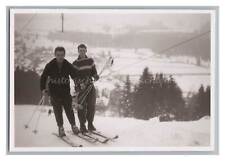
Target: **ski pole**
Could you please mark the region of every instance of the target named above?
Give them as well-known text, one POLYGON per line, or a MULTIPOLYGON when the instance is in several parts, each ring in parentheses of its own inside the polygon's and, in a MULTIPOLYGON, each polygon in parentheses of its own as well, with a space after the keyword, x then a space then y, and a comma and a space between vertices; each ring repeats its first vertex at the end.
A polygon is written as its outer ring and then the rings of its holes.
MULTIPOLYGON (((90 85, 82 95, 80 98, 81 98, 81 100, 80 104, 82 104, 87 96, 90 92, 92 88, 93 84, 91 85, 90 85)), ((100 74, 104 71, 103 69, 99 75, 100 76, 100 74)), ((111 64, 112 66, 112 63, 111 64)), ((101 78, 102 77, 100 77, 100 78, 101 78)))
POLYGON ((113 63, 113 58, 110 56, 108 60, 106 62, 102 69, 99 73, 99 76, 105 71, 106 67, 110 65, 111 67, 113 63))
POLYGON ((92 86, 93 85, 89 85, 88 87, 83 93, 80 97, 81 100, 89 91, 92 86))
POLYGON ((40 105, 42 105, 44 100, 44 96, 42 96, 42 97, 38 104, 33 111, 32 115, 31 116, 27 122, 24 126, 26 129, 29 128, 29 125, 31 121, 32 121, 34 116, 38 109, 39 107, 40 109, 40 105))
POLYGON ((42 112, 43 106, 42 105, 44 104, 42 104, 40 109, 39 114, 37 120, 35 124, 35 128, 34 128, 33 132, 35 135, 38 131, 38 129, 37 129, 39 124, 42 112))
POLYGON ((101 75, 105 69, 107 64, 107 61, 102 68, 102 69, 99 73, 99 75, 101 75))
POLYGON ((93 85, 90 85, 83 95, 79 98, 81 98, 80 104, 82 104, 87 96, 90 92, 92 88, 93 85))
MULTIPOLYGON (((90 85, 84 93, 83 93, 78 101, 78 103, 80 99, 82 101, 78 104, 82 104, 87 96, 90 92, 92 88, 93 85, 90 85)), ((102 78, 100 77, 102 73, 103 73, 106 68, 106 67, 110 65, 111 67, 113 64, 113 58, 110 56, 108 60, 106 62, 102 69, 99 73, 99 77, 102 78)))
POLYGON ((99 73, 100 76, 106 68, 106 66, 102 66, 104 67, 102 69, 99 73))

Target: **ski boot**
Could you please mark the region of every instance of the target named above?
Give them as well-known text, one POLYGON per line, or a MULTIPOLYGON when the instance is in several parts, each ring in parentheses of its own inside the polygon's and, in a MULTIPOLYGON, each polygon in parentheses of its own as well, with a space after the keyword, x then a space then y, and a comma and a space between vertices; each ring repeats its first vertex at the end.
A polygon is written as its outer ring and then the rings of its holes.
POLYGON ((63 126, 62 126, 58 128, 59 137, 61 137, 66 136, 63 126))
POLYGON ((81 124, 80 127, 80 132, 83 133, 87 133, 88 131, 85 125, 86 124, 81 124))
POLYGON ((88 126, 88 130, 91 131, 96 131, 96 129, 91 121, 90 123, 89 121, 88 126))
POLYGON ((71 128, 74 134, 77 135, 79 132, 79 128, 75 125, 71 125, 71 128))

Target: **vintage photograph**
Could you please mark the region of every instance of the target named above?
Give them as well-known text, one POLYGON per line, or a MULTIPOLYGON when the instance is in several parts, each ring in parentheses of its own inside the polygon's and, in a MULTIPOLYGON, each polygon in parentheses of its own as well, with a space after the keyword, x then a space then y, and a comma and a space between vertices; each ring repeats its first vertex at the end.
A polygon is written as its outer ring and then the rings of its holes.
POLYGON ((9 8, 8 18, 9 44, 9 83, 8 132, 9 152, 72 152, 76 153, 87 152, 133 152, 137 151, 148 152, 161 151, 178 152, 211 152, 215 150, 217 109, 216 102, 216 60, 217 56, 216 49, 217 26, 216 19, 217 13, 215 8, 185 9, 161 8, 157 9, 145 8, 29 8, 15 8, 9 8))

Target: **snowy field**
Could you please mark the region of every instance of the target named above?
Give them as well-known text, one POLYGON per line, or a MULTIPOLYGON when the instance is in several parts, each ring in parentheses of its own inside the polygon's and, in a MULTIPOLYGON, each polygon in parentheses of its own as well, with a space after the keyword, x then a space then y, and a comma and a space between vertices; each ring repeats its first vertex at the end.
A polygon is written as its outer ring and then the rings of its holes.
MULTIPOLYGON (((119 135, 118 140, 104 144, 95 143, 93 144, 87 142, 75 136, 70 136, 73 140, 75 142, 82 144, 86 147, 205 147, 210 146, 210 118, 202 118, 201 120, 188 122, 159 122, 157 118, 152 119, 147 121, 134 119, 135 118, 117 118, 111 117, 95 116, 95 124, 98 130, 99 130, 110 136, 117 134, 119 135)), ((48 116, 46 112, 42 113, 38 128, 38 134, 31 133, 34 127, 34 123, 37 118, 36 115, 33 122, 31 122, 29 129, 25 129, 24 125, 30 117, 33 110, 35 106, 27 105, 15 105, 15 117, 14 126, 15 134, 14 132, 15 147, 68 147, 68 145, 56 137, 52 135, 52 132, 57 132, 57 128, 54 116, 53 114, 48 116)), ((70 126, 64 114, 64 124, 65 130, 70 130, 70 126)), ((76 122, 78 126, 79 123, 76 115, 76 122)), ((46 107, 47 111, 50 107, 46 107)))

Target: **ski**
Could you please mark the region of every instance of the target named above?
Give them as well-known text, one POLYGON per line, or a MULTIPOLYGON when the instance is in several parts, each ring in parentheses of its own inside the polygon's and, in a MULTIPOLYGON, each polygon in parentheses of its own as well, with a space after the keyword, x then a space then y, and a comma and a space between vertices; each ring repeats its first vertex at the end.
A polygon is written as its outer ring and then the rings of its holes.
POLYGON ((108 140, 109 142, 109 140, 112 141, 119 138, 119 136, 118 135, 112 136, 114 137, 109 137, 104 134, 100 133, 102 132, 96 131, 90 131, 91 134, 96 135, 108 140))
POLYGON ((92 137, 88 135, 85 135, 80 133, 78 134, 73 136, 76 136, 82 139, 91 143, 95 143, 99 140, 96 138, 92 137))
POLYGON ((81 135, 85 136, 94 140, 96 140, 96 142, 105 143, 109 140, 103 139, 105 140, 101 140, 97 137, 95 137, 88 133, 82 133, 81 135))
POLYGON ((97 138, 91 137, 88 135, 84 135, 80 133, 75 135, 75 133, 74 135, 72 131, 67 131, 68 133, 74 136, 76 136, 90 143, 95 143, 99 140, 97 138))
POLYGON ((73 142, 69 137, 65 136, 61 137, 57 134, 55 133, 51 133, 56 136, 69 145, 73 147, 82 147, 84 146, 80 144, 80 145, 73 142))
MULTIPOLYGON (((78 136, 80 138, 92 143, 97 143, 95 142, 103 143, 104 144, 108 142, 111 138, 105 138, 101 137, 101 139, 97 136, 91 135, 93 134, 89 132, 87 133, 80 133, 74 136, 78 136)), ((72 131, 68 131, 68 132, 72 134, 72 131)))
POLYGON ((84 133, 81 135, 83 135, 96 140, 96 142, 99 142, 104 144, 108 142, 110 140, 107 138, 103 138, 103 140, 98 138, 98 137, 93 136, 92 133, 84 133))

